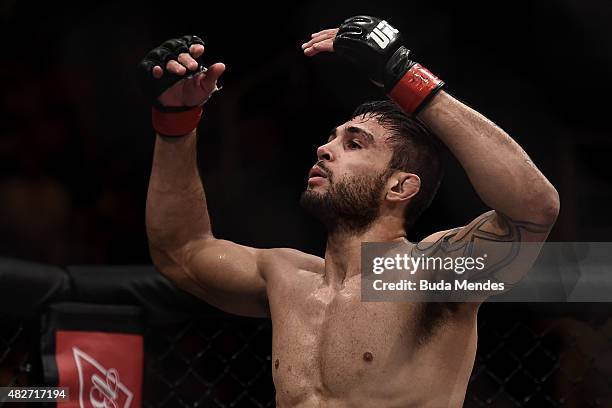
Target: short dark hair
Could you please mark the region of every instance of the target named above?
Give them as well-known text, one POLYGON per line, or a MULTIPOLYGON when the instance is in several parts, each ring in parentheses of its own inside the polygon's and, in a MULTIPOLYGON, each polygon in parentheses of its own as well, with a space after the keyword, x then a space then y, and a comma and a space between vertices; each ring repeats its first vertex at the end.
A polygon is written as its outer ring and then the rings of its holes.
POLYGON ((406 210, 404 226, 407 230, 429 206, 434 198, 442 179, 443 173, 441 158, 441 153, 444 149, 442 143, 419 120, 404 113, 398 105, 389 100, 364 102, 353 111, 352 118, 373 116, 386 129, 392 133, 388 140, 393 150, 392 156, 389 163, 389 169, 409 172, 418 175, 421 180, 420 191, 412 199, 406 210))

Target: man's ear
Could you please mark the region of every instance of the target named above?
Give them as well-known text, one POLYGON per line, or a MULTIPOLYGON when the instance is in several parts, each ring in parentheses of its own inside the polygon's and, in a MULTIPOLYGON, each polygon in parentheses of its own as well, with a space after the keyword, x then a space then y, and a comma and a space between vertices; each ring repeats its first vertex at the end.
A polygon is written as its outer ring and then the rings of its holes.
POLYGON ((408 200, 416 195, 420 190, 421 182, 419 176, 412 173, 400 172, 398 171, 387 180, 387 191, 386 198, 390 201, 400 202, 408 200))

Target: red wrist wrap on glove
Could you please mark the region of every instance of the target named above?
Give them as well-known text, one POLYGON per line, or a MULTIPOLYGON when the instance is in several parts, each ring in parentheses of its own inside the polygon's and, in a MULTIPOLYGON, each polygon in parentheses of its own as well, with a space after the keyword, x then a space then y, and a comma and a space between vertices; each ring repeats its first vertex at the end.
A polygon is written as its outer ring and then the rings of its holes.
POLYGON ((397 84, 393 87, 388 96, 401 107, 403 111, 409 114, 416 114, 420 108, 422 108, 429 99, 434 96, 444 83, 438 78, 420 64, 416 63, 407 71, 397 84))
POLYGON ((187 135, 196 128, 200 120, 202 113, 202 106, 197 106, 186 111, 174 112, 164 112, 152 107, 152 119, 153 127, 157 133, 163 136, 171 136, 175 137, 187 135))

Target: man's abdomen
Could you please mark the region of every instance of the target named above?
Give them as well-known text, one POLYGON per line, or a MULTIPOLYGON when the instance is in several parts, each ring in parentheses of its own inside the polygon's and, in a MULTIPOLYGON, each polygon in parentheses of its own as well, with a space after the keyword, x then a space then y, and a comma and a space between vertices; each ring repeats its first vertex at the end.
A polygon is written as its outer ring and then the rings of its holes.
POLYGON ((277 403, 279 407, 320 406, 338 407, 395 406, 425 406, 444 402, 443 406, 461 406, 475 353, 475 323, 458 322, 452 319, 439 325, 423 344, 418 324, 422 319, 423 305, 414 303, 364 303, 350 293, 323 292, 312 294, 272 310, 273 328, 273 347, 272 368, 277 394, 277 403))

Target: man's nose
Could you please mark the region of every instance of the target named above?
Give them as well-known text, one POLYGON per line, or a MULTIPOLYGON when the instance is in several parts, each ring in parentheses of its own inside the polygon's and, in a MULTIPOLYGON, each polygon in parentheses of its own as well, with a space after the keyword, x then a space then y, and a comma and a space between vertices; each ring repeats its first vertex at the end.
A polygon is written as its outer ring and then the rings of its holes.
POLYGON ((318 160, 322 160, 331 161, 333 157, 330 149, 329 148, 329 144, 330 143, 317 147, 317 156, 318 160))

